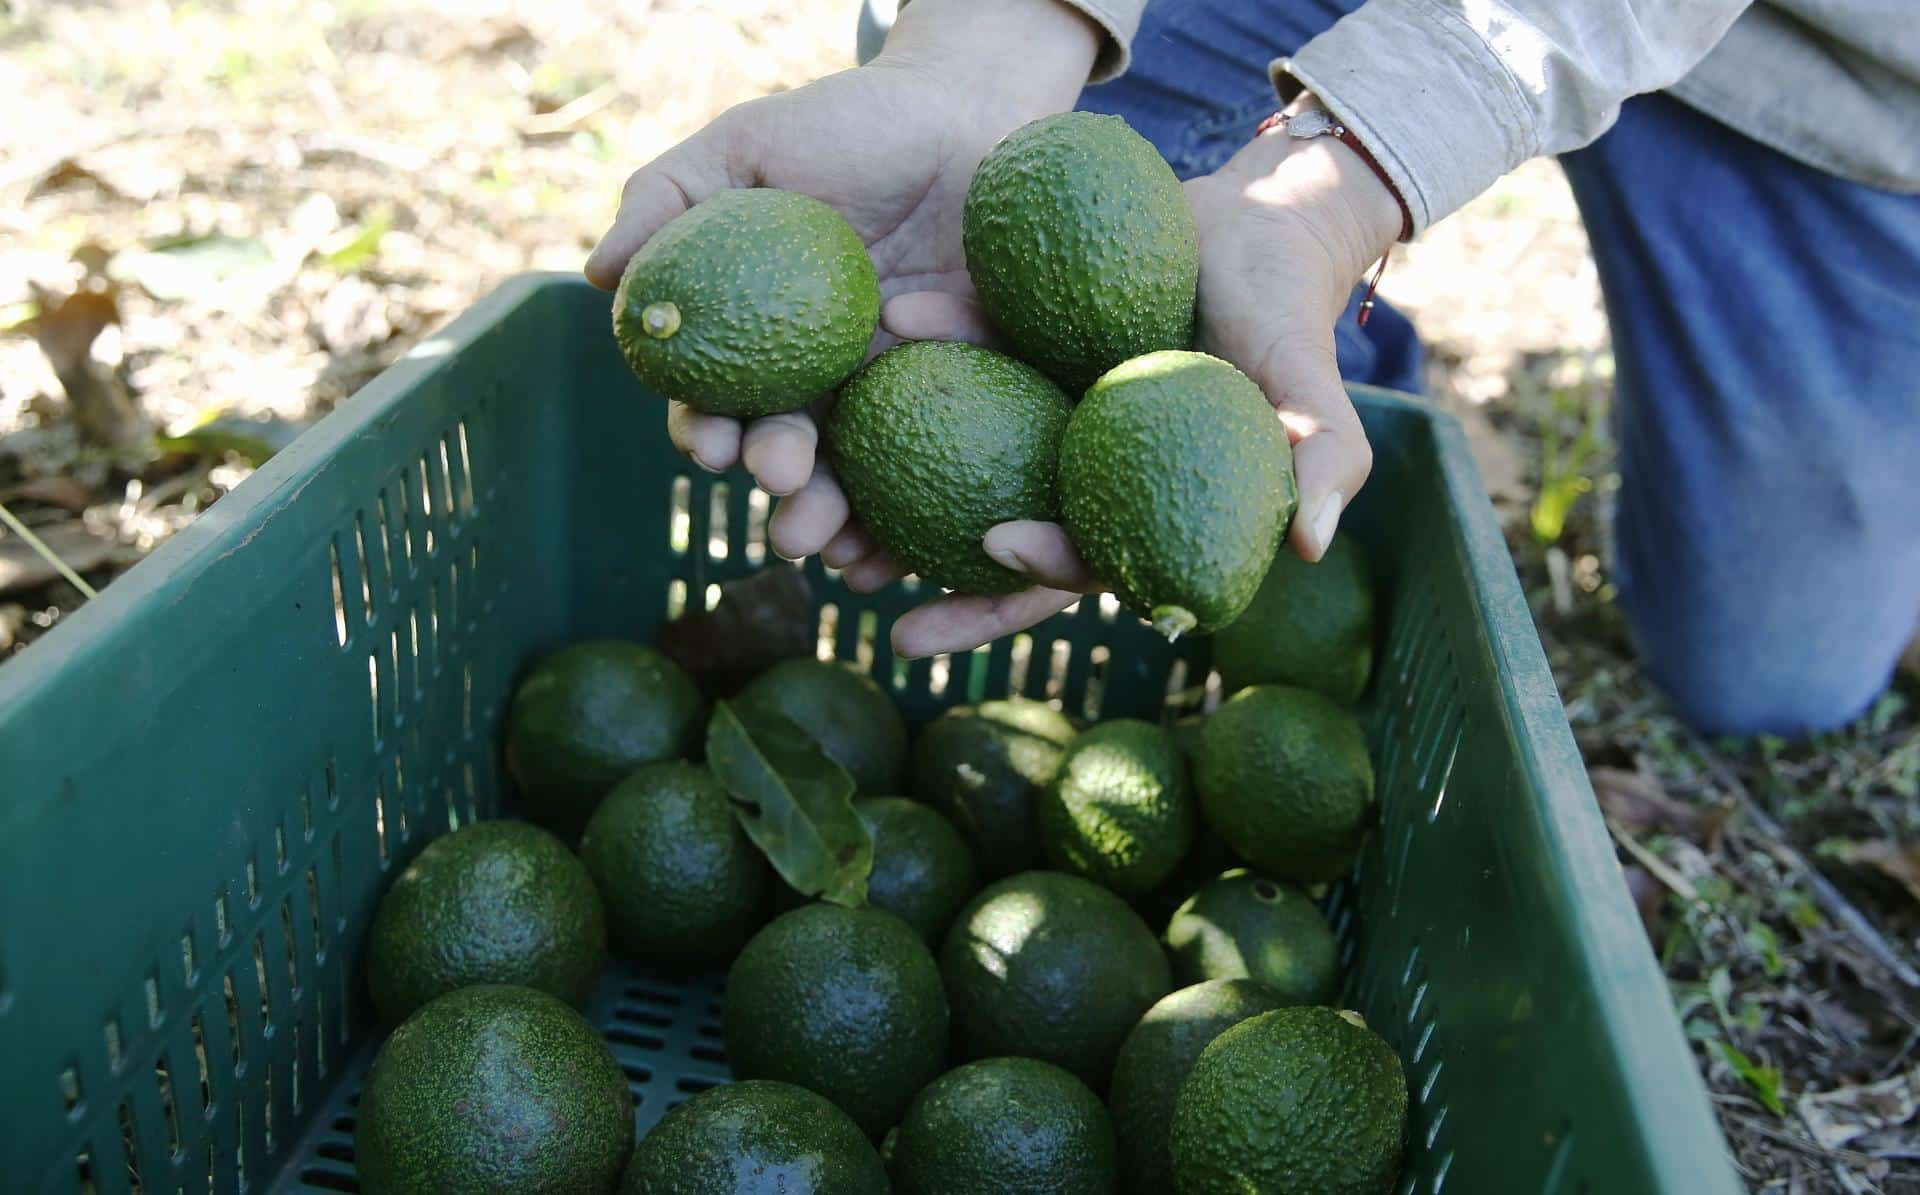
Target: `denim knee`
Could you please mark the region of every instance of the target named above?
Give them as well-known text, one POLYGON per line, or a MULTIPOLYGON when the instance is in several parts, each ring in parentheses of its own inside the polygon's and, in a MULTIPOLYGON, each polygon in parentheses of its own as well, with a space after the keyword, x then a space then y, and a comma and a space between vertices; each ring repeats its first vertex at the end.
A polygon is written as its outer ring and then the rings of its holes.
POLYGON ((1707 617, 1676 617, 1624 587, 1621 597, 1645 671, 1683 721, 1702 733, 1796 738, 1845 725, 1863 714, 1888 684, 1900 646, 1864 636, 1850 642, 1829 634, 1794 641, 1768 625, 1739 628, 1737 610, 1716 611, 1707 617))

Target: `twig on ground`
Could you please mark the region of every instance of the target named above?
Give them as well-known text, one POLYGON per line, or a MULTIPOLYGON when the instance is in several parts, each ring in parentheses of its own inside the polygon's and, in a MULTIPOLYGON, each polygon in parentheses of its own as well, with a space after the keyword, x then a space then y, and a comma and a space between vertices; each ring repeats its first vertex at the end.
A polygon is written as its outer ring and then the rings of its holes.
POLYGON ((1916 972, 1866 917, 1790 844, 1782 827, 1759 804, 1741 780, 1710 745, 1693 732, 1688 732, 1697 754, 1717 782, 1740 802, 1751 823, 1770 840, 1771 852, 1808 884, 1817 903, 1871 954, 1875 960, 1906 987, 1920 989, 1920 972, 1916 972))
POLYGON ((1670 867, 1653 852, 1637 841, 1613 817, 1607 817, 1606 824, 1617 844, 1628 853, 1668 889, 1690 903, 1699 900, 1698 890, 1688 880, 1670 867))
POLYGON ((620 92, 613 84, 607 83, 593 89, 552 111, 534 115, 525 122, 522 129, 523 134, 530 137, 552 136, 571 131, 580 124, 602 110, 618 98, 620 92))

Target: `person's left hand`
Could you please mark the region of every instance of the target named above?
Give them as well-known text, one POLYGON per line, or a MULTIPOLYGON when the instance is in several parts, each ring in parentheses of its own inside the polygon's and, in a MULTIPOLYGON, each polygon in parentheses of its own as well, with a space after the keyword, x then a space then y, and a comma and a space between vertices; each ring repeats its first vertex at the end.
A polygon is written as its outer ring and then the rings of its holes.
MULTIPOLYGON (((1325 553, 1344 510, 1370 473, 1372 452, 1338 374, 1332 330, 1355 284, 1400 234, 1402 216, 1396 199, 1352 149, 1328 137, 1297 142, 1278 132, 1257 138, 1218 171, 1185 184, 1199 233, 1198 347, 1236 365, 1263 388, 1292 440, 1299 504, 1288 541, 1301 558, 1314 563, 1325 553)), ((1091 575, 1058 524, 1026 521, 998 524, 983 542, 993 559, 1034 579, 1035 587, 1004 596, 950 595, 930 601, 896 621, 892 637, 895 654, 911 657, 967 650, 1034 624, 1104 585, 1091 575)), ((993 333, 976 306, 955 296, 918 293, 893 298, 883 311, 883 325, 903 339, 942 339, 994 344, 993 333)), ((823 563, 844 569, 848 585, 866 592, 893 581, 900 571, 858 531, 850 529, 821 552, 823 563)))

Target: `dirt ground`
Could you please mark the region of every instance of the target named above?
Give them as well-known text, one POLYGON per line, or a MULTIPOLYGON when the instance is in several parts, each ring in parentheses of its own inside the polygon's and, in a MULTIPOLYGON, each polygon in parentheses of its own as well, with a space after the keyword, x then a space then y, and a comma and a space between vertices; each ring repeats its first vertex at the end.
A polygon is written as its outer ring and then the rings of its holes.
MULTIPOLYGON (((522 4, 429 0, 203 3, 0 0, 0 94, 11 95, 0 146, 0 502, 75 574, 65 578, 13 529, 0 525, 0 664, 244 478, 258 462, 507 275, 532 268, 575 269, 612 211, 624 173, 732 104, 852 64, 853 0, 569 0, 522 4)), ((1700 741, 1675 722, 1638 674, 1612 597, 1603 529, 1613 478, 1605 418, 1612 364, 1593 265, 1566 187, 1553 164, 1532 163, 1395 257, 1383 293, 1414 315, 1433 352, 1430 387, 1467 424, 1633 889, 1742 1170, 1758 1191, 1920 1192, 1920 739, 1911 676, 1854 727, 1809 744, 1700 741)))

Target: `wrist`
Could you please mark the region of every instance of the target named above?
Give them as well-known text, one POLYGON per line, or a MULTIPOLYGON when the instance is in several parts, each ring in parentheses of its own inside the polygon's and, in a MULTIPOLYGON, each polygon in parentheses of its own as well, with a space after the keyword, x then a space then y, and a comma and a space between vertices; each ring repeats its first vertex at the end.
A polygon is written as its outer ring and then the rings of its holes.
POLYGON ((915 0, 901 6, 898 18, 874 64, 909 69, 952 86, 968 107, 976 111, 987 100, 1009 127, 1072 107, 1085 85, 1106 35, 1092 19, 1064 0, 915 0))
POLYGON ((1279 128, 1256 137, 1222 169, 1249 202, 1287 212, 1310 223, 1348 282, 1357 279, 1392 247, 1405 229, 1405 213, 1401 200, 1359 152, 1331 135, 1297 140, 1279 128))

